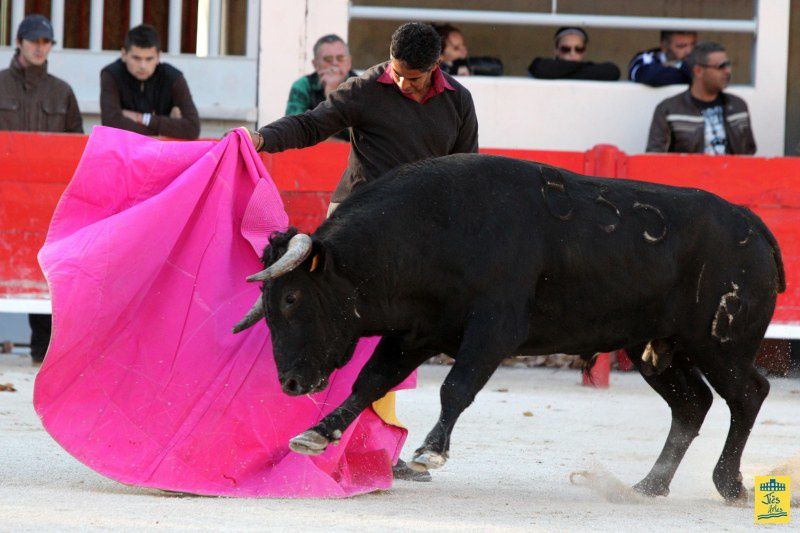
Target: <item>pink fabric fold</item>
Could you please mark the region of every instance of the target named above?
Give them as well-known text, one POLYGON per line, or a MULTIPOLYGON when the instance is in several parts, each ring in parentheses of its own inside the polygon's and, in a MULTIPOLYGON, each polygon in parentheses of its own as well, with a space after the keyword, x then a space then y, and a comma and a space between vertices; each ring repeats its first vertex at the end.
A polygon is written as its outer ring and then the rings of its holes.
POLYGON ((92 133, 75 174, 58 205, 39 260, 49 284, 53 305, 53 333, 48 354, 35 382, 34 406, 48 432, 72 455, 101 474, 124 483, 199 494, 252 497, 344 497, 392 486, 391 465, 396 460, 407 432, 384 423, 372 410, 365 411, 343 436, 340 444, 313 458, 288 451, 288 439, 310 427, 345 399, 358 372, 371 354, 378 339, 362 339, 350 364, 333 375, 329 388, 315 396, 287 397, 279 388, 268 329, 263 321, 236 336, 230 330, 259 296, 258 285, 245 283, 246 276, 262 268, 258 259, 271 232, 285 229, 289 221, 278 193, 246 134, 240 130, 218 142, 167 142, 99 126, 92 133))

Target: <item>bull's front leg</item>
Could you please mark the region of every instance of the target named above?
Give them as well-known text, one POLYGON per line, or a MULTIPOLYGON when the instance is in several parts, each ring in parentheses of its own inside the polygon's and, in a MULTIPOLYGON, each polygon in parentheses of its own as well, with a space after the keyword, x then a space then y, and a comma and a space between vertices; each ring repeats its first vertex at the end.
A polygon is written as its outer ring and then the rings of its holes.
POLYGON ((398 337, 382 337, 372 356, 362 369, 353 386, 352 393, 343 403, 320 421, 317 425, 290 440, 290 449, 298 453, 309 455, 316 455, 322 453, 330 443, 337 444, 343 433, 361 412, 402 382, 417 367, 434 354, 429 351, 403 351, 402 342, 398 337))
POLYGON ((514 350, 525 340, 529 327, 525 319, 526 315, 519 311, 523 306, 515 307, 509 304, 494 306, 489 306, 478 312, 473 313, 465 331, 453 366, 440 389, 441 405, 441 413, 437 423, 426 438, 422 446, 415 451, 413 459, 409 464, 411 468, 420 471, 443 466, 449 457, 450 437, 455 424, 461 413, 469 406, 504 358, 514 353, 514 350))

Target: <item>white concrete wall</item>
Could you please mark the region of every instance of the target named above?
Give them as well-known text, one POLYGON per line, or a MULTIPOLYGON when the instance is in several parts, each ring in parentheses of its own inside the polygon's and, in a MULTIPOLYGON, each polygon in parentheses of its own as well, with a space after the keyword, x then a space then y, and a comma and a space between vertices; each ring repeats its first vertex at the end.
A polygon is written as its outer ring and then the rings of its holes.
MULTIPOLYGON (((585 151, 597 144, 612 144, 629 153, 640 153, 644 151, 654 108, 662 100, 685 90, 687 86, 670 86, 656 89, 629 82, 610 82, 547 80, 507 77, 501 78, 467 77, 459 79, 472 93, 479 122, 479 141, 481 146, 492 147, 547 150, 568 150, 585 151)), ((759 155, 774 156, 783 154, 784 132, 783 104, 749 86, 732 86, 728 91, 745 99, 750 106, 759 155)))

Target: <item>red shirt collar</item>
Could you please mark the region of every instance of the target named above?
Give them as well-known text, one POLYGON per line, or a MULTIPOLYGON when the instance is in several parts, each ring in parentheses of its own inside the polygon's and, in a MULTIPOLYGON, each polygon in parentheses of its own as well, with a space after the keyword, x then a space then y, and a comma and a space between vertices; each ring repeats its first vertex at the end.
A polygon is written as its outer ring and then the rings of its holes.
MULTIPOLYGON (((438 65, 434 67, 432 74, 432 82, 428 91, 420 103, 424 104, 431 98, 447 90, 455 91, 454 88, 444 76, 438 65)), ((390 68, 390 63, 386 63, 384 73, 376 80, 380 83, 394 86, 397 91, 410 99, 414 100, 412 96, 403 93, 395 83, 391 75, 390 68)))

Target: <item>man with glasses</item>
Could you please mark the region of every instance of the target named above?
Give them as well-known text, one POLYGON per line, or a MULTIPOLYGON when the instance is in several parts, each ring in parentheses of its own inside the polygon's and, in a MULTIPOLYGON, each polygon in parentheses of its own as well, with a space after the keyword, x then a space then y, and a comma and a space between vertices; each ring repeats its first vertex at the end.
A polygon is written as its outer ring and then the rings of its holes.
POLYGON ((697 44, 686 60, 692 76, 690 88, 686 91, 663 101, 656 107, 650 129, 646 151, 652 152, 703 153, 709 155, 743 154, 752 155, 756 150, 747 104, 742 99, 724 91, 731 79, 731 63, 723 45, 711 42, 702 42, 697 44))
MULTIPOLYGON (((315 72, 302 77, 294 82, 291 88, 286 108, 285 115, 297 115, 313 109, 323 101, 348 78, 357 75, 351 69, 352 59, 347 45, 342 38, 334 34, 329 34, 318 39, 313 48, 314 57, 312 62, 315 72)), ((349 129, 335 133, 334 137, 345 141, 349 141, 349 129)))
POLYGON ((528 70, 532 77, 542 79, 573 79, 607 81, 617 81, 620 76, 619 68, 611 62, 596 63, 585 60, 587 54, 588 34, 583 29, 575 27, 562 27, 557 30, 554 36, 554 58, 536 57, 529 66, 528 70))
POLYGON ((665 30, 660 33, 660 47, 638 53, 631 61, 629 65, 629 80, 655 87, 676 84, 691 83, 691 73, 685 60, 691 52, 697 40, 697 33, 692 31, 683 31, 665 30))
MULTIPOLYGON (((17 31, 16 42, 17 47, 9 68, 0 72, 0 130, 13 131, 31 131, 65 133, 83 133, 82 119, 76 98, 69 84, 48 73, 48 57, 55 43, 52 25, 46 17, 38 14, 30 14, 23 19, 17 31)), ((51 315, 31 314, 29 320, 31 331, 31 357, 37 365, 43 361, 49 344, 51 332, 51 315)))

